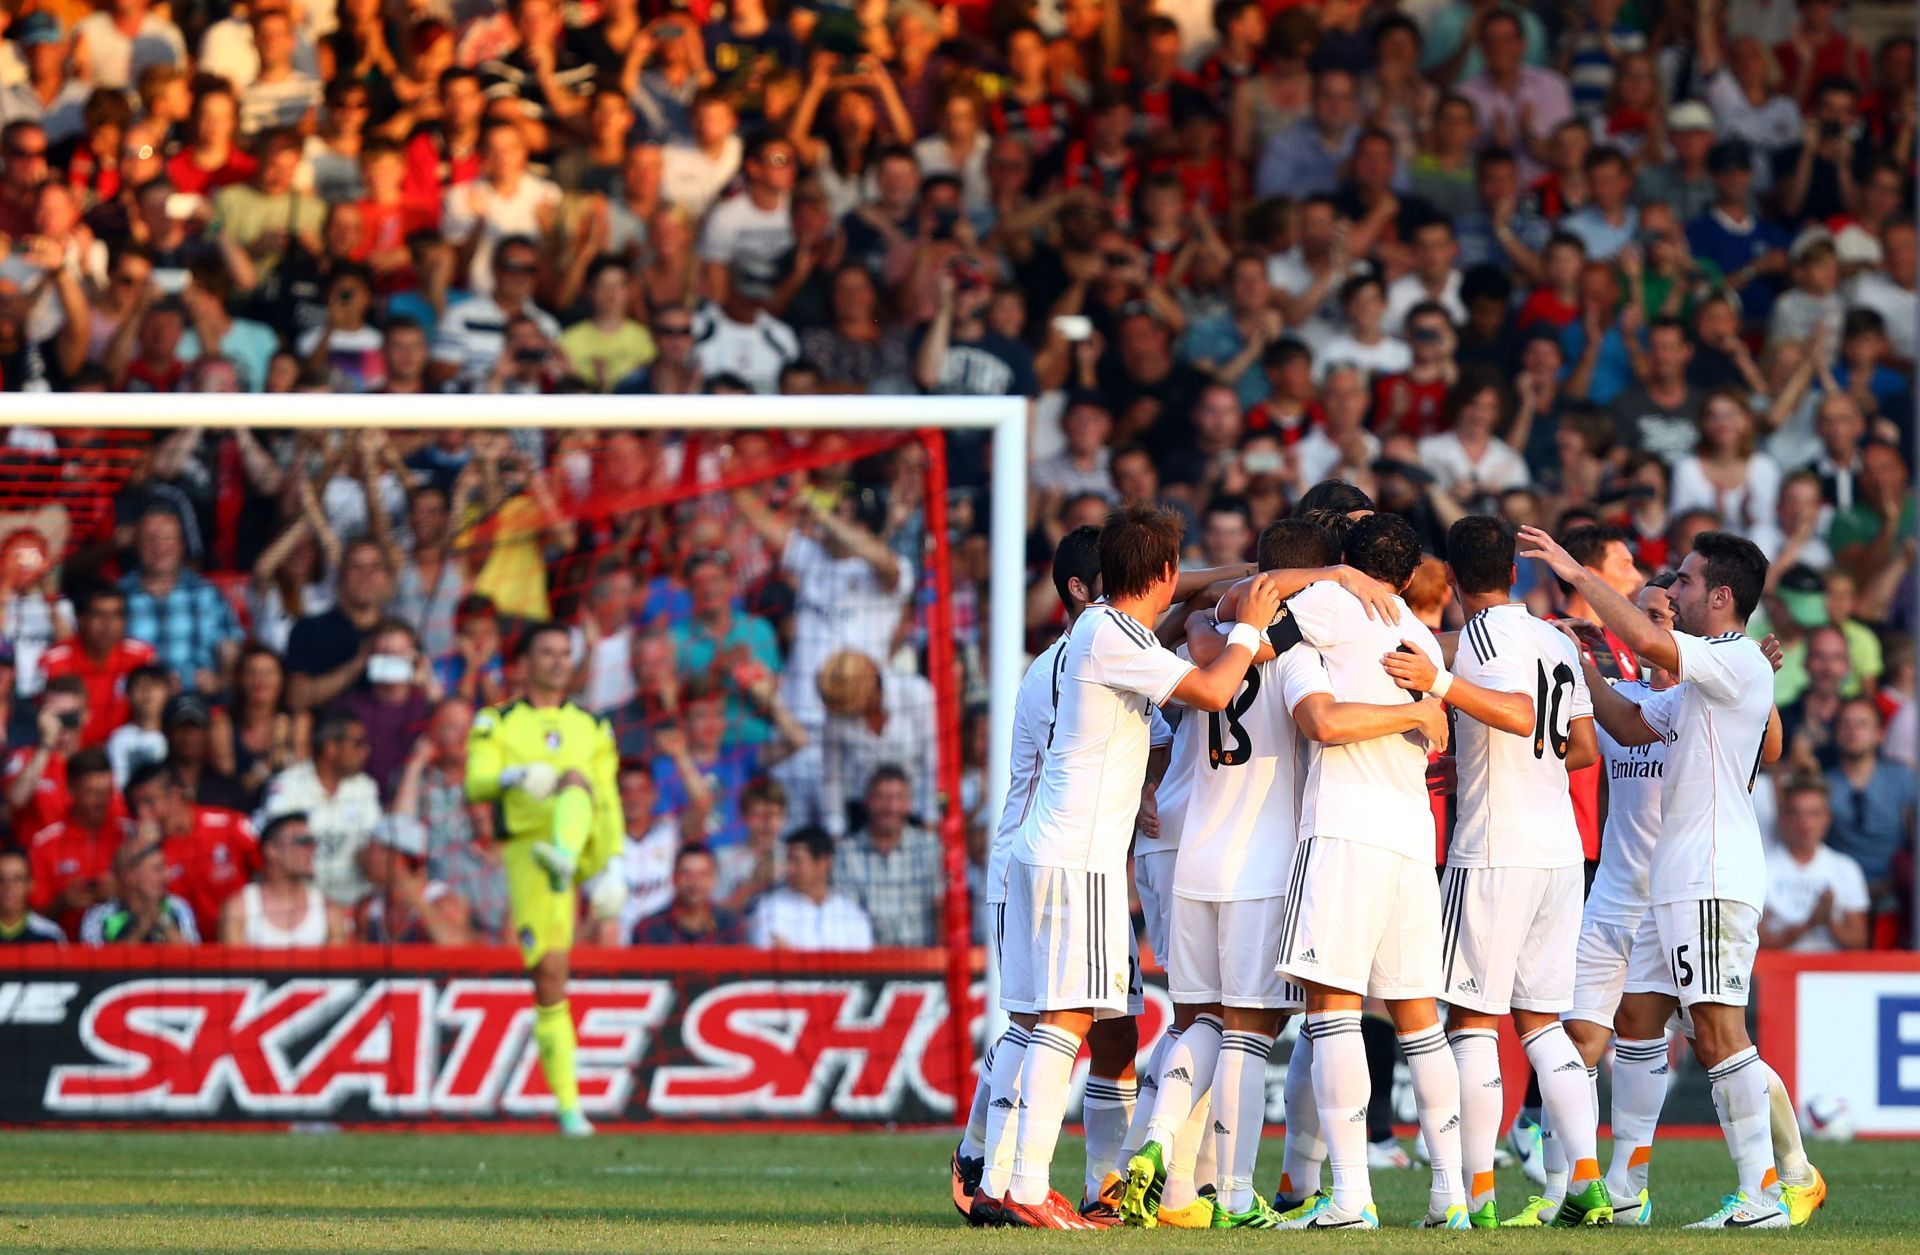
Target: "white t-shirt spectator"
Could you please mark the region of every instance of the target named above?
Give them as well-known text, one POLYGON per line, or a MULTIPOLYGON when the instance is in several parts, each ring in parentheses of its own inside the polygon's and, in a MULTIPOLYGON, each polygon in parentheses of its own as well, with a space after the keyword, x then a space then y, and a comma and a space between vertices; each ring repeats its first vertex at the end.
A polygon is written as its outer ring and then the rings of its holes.
POLYGON ((845 649, 860 652, 884 667, 891 652, 895 629, 915 584, 912 564, 897 558, 898 576, 891 586, 883 585, 873 566, 858 556, 834 557, 817 540, 796 530, 790 537, 781 561, 796 587, 793 636, 781 693, 797 720, 810 727, 820 727, 826 716, 817 688, 818 672, 833 653, 845 649))
POLYGON ((82 134, 86 130, 83 113, 85 102, 91 93, 87 84, 69 80, 62 86, 51 103, 43 102, 31 86, 23 83, 0 90, 0 126, 17 121, 36 121, 40 123, 50 146, 60 144, 82 134))
POLYGON ((169 753, 169 745, 165 732, 157 729, 144 729, 134 724, 125 724, 110 733, 105 744, 116 788, 123 789, 133 773, 146 765, 165 761, 169 753))
POLYGON ((716 158, 709 158, 697 147, 680 145, 667 147, 663 153, 661 193, 666 201, 681 208, 697 220, 706 214, 739 169, 743 155, 743 143, 736 134, 728 139, 716 158))
MULTIPOLYGON (((1822 894, 1831 892, 1833 912, 1837 914, 1852 914, 1867 911, 1870 902, 1866 881, 1860 866, 1846 854, 1821 845, 1807 864, 1800 863, 1782 846, 1775 846, 1767 855, 1766 915, 1770 924, 1792 927, 1810 919, 1822 894)), ((1823 925, 1808 932, 1787 949, 1796 952, 1830 952, 1841 948, 1829 929, 1823 925)))
POLYGON ((748 920, 749 943, 757 947, 812 951, 865 951, 874 948, 871 922, 860 906, 842 894, 831 892, 819 903, 783 886, 762 897, 748 920))
POLYGON ((1477 460, 1469 454, 1456 434, 1448 432, 1420 439, 1418 449, 1421 465, 1434 474, 1443 489, 1471 482, 1484 491, 1497 491, 1527 486, 1530 478, 1524 459, 1509 446, 1497 438, 1491 438, 1477 460))
POLYGON ((132 39, 123 34, 115 23, 111 12, 103 10, 81 19, 75 26, 76 48, 84 50, 87 76, 93 87, 125 90, 135 86, 141 73, 154 66, 184 66, 187 58, 185 42, 177 26, 156 13, 148 13, 132 39))
POLYGON ((970 217, 990 213, 992 208, 992 196, 987 177, 987 156, 992 138, 983 130, 976 138, 971 151, 963 159, 956 161, 947 141, 938 134, 919 139, 913 146, 913 154, 924 178, 939 175, 955 176, 960 182, 964 210, 970 217))
POLYGON ((1731 492, 1722 492, 1707 479, 1700 457, 1689 454, 1675 465, 1668 509, 1670 516, 1677 516, 1690 510, 1703 509, 1717 512, 1727 527, 1741 534, 1757 536, 1760 529, 1771 524, 1776 517, 1776 508, 1782 476, 1778 465, 1765 453, 1755 453, 1747 459, 1746 476, 1741 487, 1731 492))
POLYGON ((780 371, 800 356, 799 339, 790 326, 762 309, 751 324, 738 323, 727 317, 718 304, 710 302, 695 313, 692 330, 696 341, 695 351, 704 375, 710 380, 719 373, 736 375, 757 393, 765 395, 777 393, 780 371))
POLYGON ((53 600, 37 590, 7 597, 0 593, 0 637, 13 649, 16 693, 24 697, 38 696, 44 686, 41 664, 42 656, 56 641, 73 631, 76 621, 73 605, 65 598, 53 600))
POLYGON ((627 896, 621 910, 621 934, 623 941, 631 938, 636 927, 641 921, 668 908, 673 903, 672 871, 680 845, 680 835, 676 819, 660 815, 643 834, 625 836, 622 848, 601 875, 620 875, 627 887, 627 896))
POLYGON ((770 285, 781 277, 781 263, 794 246, 790 206, 787 197, 773 210, 761 210, 747 194, 741 193, 728 197, 712 210, 700 235, 699 250, 702 260, 729 265, 739 262, 747 274, 770 285))
POLYGON ((1848 307, 1869 309, 1881 314, 1893 355, 1909 360, 1915 357, 1917 316, 1920 312, 1920 301, 1914 290, 1902 286, 1883 270, 1870 270, 1859 275, 1851 281, 1847 293, 1848 307))
MULTIPOLYGON (((460 381, 472 386, 486 380, 499 354, 504 351, 506 331, 510 318, 490 296, 477 296, 450 307, 436 331, 432 353, 434 361, 458 366, 460 381)), ((521 312, 533 320, 547 340, 557 341, 561 333, 560 325, 549 313, 527 304, 521 312)))
POLYGON ((1456 324, 1464 324, 1467 319, 1467 312, 1460 294, 1463 274, 1457 269, 1451 270, 1439 298, 1432 297, 1418 275, 1409 273, 1394 281, 1387 291, 1387 310, 1383 324, 1385 329, 1396 336, 1401 333, 1407 314, 1416 306, 1428 300, 1436 300, 1456 324))
POLYGON ((584 632, 577 627, 570 630, 572 656, 576 666, 586 657, 588 665, 582 700, 588 710, 598 713, 612 711, 624 705, 637 694, 631 659, 634 631, 629 625, 602 637, 593 644, 589 658, 584 632))
MULTIPOLYGON (((1320 427, 1315 427, 1299 440, 1291 451, 1298 468, 1298 483, 1303 486, 1315 485, 1330 477, 1341 464, 1344 457, 1341 447, 1320 427)), ((1369 464, 1379 455, 1380 440, 1370 432, 1362 429, 1356 434, 1366 447, 1365 462, 1369 464)))
POLYGON ((383 818, 376 783, 364 772, 343 780, 331 796, 326 793, 311 762, 301 762, 278 773, 269 782, 255 827, 263 829, 275 816, 295 812, 306 814, 310 831, 317 840, 314 883, 330 901, 345 908, 354 907, 370 890, 358 864, 359 851, 369 842, 383 818))
POLYGON ((1363 344, 1348 333, 1343 332, 1331 338, 1315 355, 1313 373, 1316 382, 1324 379, 1328 371, 1335 365, 1356 365, 1368 372, 1371 377, 1404 372, 1412 366, 1412 353, 1405 342, 1393 336, 1386 336, 1373 345, 1363 344))
POLYGON ((540 240, 545 234, 544 211, 557 210, 563 195, 551 181, 530 174, 523 175, 511 193, 504 193, 482 178, 449 188, 445 194, 442 230, 450 241, 464 241, 480 224, 480 240, 468 275, 468 287, 476 293, 490 293, 493 287, 492 252, 497 241, 511 235, 526 235, 540 240))
POLYGON ((316 78, 296 72, 283 81, 271 82, 257 79, 241 92, 239 104, 239 128, 242 136, 253 136, 264 130, 298 126, 310 112, 318 109, 323 99, 323 89, 316 78))

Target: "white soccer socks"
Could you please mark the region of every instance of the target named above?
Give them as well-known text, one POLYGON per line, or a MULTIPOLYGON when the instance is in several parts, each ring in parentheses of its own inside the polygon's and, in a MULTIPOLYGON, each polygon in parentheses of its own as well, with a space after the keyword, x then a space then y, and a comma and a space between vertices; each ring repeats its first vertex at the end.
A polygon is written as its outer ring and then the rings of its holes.
POLYGON ((1813 1168, 1806 1154, 1794 1104, 1784 1082, 1772 1068, 1763 1061, 1759 1064, 1767 1076, 1771 1134, 1777 1168, 1781 1182, 1786 1185, 1797 1186, 1812 1185, 1814 1177, 1813 1168))
POLYGON ((1211 1129, 1220 1176, 1216 1189, 1220 1203, 1228 1212, 1245 1212, 1253 1206, 1256 1162, 1265 1120, 1265 1068, 1274 1037, 1251 1031, 1232 1030, 1224 1033, 1213 1079, 1213 1123, 1211 1129))
POLYGON ((1000 1199, 1011 1189, 1018 1127, 1018 1113, 1021 1103, 1020 1076, 1029 1038, 1029 1030, 1011 1024, 995 1046, 990 1072, 990 1093, 985 1134, 986 1160, 980 1188, 991 1198, 1000 1199))
POLYGON ((1597 1113, 1594 1108, 1593 1081, 1582 1058, 1558 1021, 1526 1037, 1522 1042, 1541 1088, 1544 1114, 1558 1144, 1567 1175, 1559 1183, 1560 1197, 1601 1175, 1597 1161, 1597 1113))
POLYGON ((1084 1096, 1084 1122, 1086 1138, 1086 1161, 1082 1199, 1089 1200, 1096 1198, 1107 1174, 1113 1169, 1114 1158, 1124 1138, 1136 1108, 1138 1086, 1136 1080, 1099 1077, 1090 1074, 1086 1081, 1084 1096))
POLYGON ((968 1121, 959 1149, 961 1155, 971 1158, 984 1158, 992 1087, 991 1079, 993 1062, 999 1043, 997 1038, 984 1052, 978 1071, 976 1087, 969 1109, 968 1121))
POLYGON ((1371 1088, 1359 1011, 1309 1013, 1303 1031, 1313 1039, 1312 1087, 1332 1170, 1334 1206, 1356 1213, 1372 1202, 1367 1155, 1367 1109, 1371 1088))
POLYGON ((1442 1025, 1435 1023, 1427 1028, 1396 1036, 1409 1066, 1422 1136, 1431 1160, 1430 1212, 1443 1216, 1449 1207, 1466 1202, 1462 1177, 1461 1104, 1460 1077, 1442 1025))
POLYGON ((1651 1149, 1669 1081, 1668 1045, 1665 1037, 1653 1039, 1615 1039, 1612 1075, 1612 1154, 1606 1177, 1609 1191, 1618 1200, 1636 1199, 1648 1183, 1651 1149))
POLYGON ((1148 1127, 1157 1106, 1158 1078, 1169 1052, 1184 1032, 1182 1028, 1170 1027, 1160 1037, 1149 1054, 1147 1065, 1138 1072, 1138 1096, 1133 1114, 1111 1170, 1126 1175, 1128 1162, 1148 1138, 1148 1127))
POLYGON ((1495 1194, 1494 1164, 1502 1123, 1504 1093, 1499 1060, 1497 1031, 1480 1029, 1466 1029, 1451 1033, 1450 1044, 1457 1071, 1460 1098, 1462 1159, 1468 1180, 1467 1206, 1476 1211, 1495 1194))
POLYGON ((1327 1151, 1313 1089, 1313 1041, 1303 1022, 1289 1058, 1285 1086, 1285 1140, 1279 1194, 1283 1199, 1297 1200, 1313 1196, 1321 1187, 1327 1151))
POLYGON ((1164 1063, 1157 1076, 1158 1089, 1145 1140, 1159 1142, 1164 1149, 1171 1146, 1178 1132, 1188 1121, 1201 1094, 1205 1092, 1214 1071, 1223 1033, 1222 1021, 1217 1016, 1202 1014, 1190 1025, 1169 1048, 1164 1063))
POLYGON ((1050 1168, 1066 1111, 1071 1075, 1081 1047, 1081 1038, 1055 1026, 1042 1024, 1032 1030, 1020 1071, 1016 1136, 1011 1194, 1014 1201, 1034 1206, 1045 1201, 1050 1191, 1050 1168))
POLYGON ((1751 1045, 1708 1069, 1714 1103, 1738 1177, 1739 1188, 1753 1201, 1776 1196, 1777 1180, 1773 1151, 1768 1092, 1770 1074, 1751 1045))

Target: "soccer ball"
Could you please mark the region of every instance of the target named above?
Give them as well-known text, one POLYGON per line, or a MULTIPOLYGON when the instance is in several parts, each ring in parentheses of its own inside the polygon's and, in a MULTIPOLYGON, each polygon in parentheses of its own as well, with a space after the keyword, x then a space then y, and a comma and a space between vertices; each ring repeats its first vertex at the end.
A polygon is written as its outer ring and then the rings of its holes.
POLYGON ((1804 1135, 1812 1140, 1831 1142, 1843 1142, 1852 1140, 1855 1134, 1854 1118, 1846 1099, 1838 1096, 1812 1095, 1805 1099, 1801 1105, 1800 1124, 1804 1135))

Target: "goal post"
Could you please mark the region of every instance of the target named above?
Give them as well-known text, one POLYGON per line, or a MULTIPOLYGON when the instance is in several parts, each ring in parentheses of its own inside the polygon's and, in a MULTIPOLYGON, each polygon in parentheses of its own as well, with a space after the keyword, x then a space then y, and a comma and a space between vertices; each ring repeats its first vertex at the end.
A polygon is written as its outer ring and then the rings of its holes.
MULTIPOLYGON (((988 748, 982 775, 982 816, 994 824, 1005 796, 1015 697, 1025 658, 1028 403, 1020 397, 734 396, 614 396, 20 393, 5 401, 11 428, 141 430, 254 428, 280 430, 378 428, 406 431, 539 428, 551 431, 633 429, 668 434, 782 429, 895 435, 886 447, 919 441, 926 454, 924 524, 928 537, 924 560, 934 572, 936 593, 924 604, 927 672, 936 679, 938 829, 945 857, 943 940, 951 1074, 955 1118, 964 1122, 974 1052, 971 1034, 971 916, 967 896, 968 855, 962 797, 961 695, 951 679, 956 658, 949 533, 947 431, 976 431, 990 437, 986 515, 990 561, 984 621, 988 748)), ((800 459, 718 480, 683 477, 683 488, 708 493, 744 487, 826 458, 800 459)), ((623 511, 658 503, 621 500, 615 504, 623 511)))

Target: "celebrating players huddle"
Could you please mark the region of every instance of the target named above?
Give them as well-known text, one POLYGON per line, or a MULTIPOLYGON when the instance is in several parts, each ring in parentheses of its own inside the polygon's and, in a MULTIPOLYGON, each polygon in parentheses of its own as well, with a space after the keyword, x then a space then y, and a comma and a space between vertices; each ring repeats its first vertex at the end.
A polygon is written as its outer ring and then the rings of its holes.
POLYGON ((1178 518, 1139 506, 1066 536, 1053 562, 1070 629, 1029 668, 1017 696, 1010 788, 987 870, 1007 1030, 986 1052, 965 1138, 953 1156, 954 1202, 975 1226, 1377 1229, 1365 1134, 1371 1083, 1361 1025, 1363 999, 1380 1002, 1408 1064, 1432 1183, 1423 1228, 1650 1223, 1649 1155, 1668 1076, 1667 1024, 1675 1018, 1705 1066, 1738 1184, 1699 1228, 1775 1228, 1804 1223, 1825 1199, 1826 1184, 1804 1155, 1786 1087, 1759 1057, 1744 1028, 1765 882, 1751 783, 1781 748, 1769 652, 1744 634, 1765 583, 1767 560, 1747 539, 1706 532, 1676 572, 1629 600, 1542 532, 1475 515, 1456 521, 1448 536, 1449 578, 1467 621, 1460 632, 1436 637, 1400 599, 1422 555, 1411 526, 1334 481, 1260 536, 1257 569, 1180 573, 1178 518), (1492 1173, 1503 1112, 1496 1025, 1510 1014, 1540 1086, 1546 1131, 1546 1192, 1502 1221, 1492 1173), (1176 1016, 1135 1083, 1141 988, 1124 878, 1130 852, 1151 946, 1165 964, 1176 1016), (1255 1187, 1268 1053, 1290 1014, 1305 1014, 1287 1072, 1285 1159, 1271 1204, 1255 1187), (1050 1168, 1082 1042, 1093 1055, 1085 1092, 1087 1168, 1077 1208, 1050 1185, 1050 1168), (1611 784, 1600 867, 1582 916, 1583 854, 1568 774, 1604 761, 1611 784), (1512 598, 1516 555, 1540 558, 1598 621, 1547 623, 1512 598), (1437 879, 1428 771, 1453 737, 1458 818, 1437 879), (1599 1167, 1597 1075, 1613 1042, 1612 1163, 1599 1167), (1627 652, 1641 679, 1613 685, 1594 664, 1627 652))

